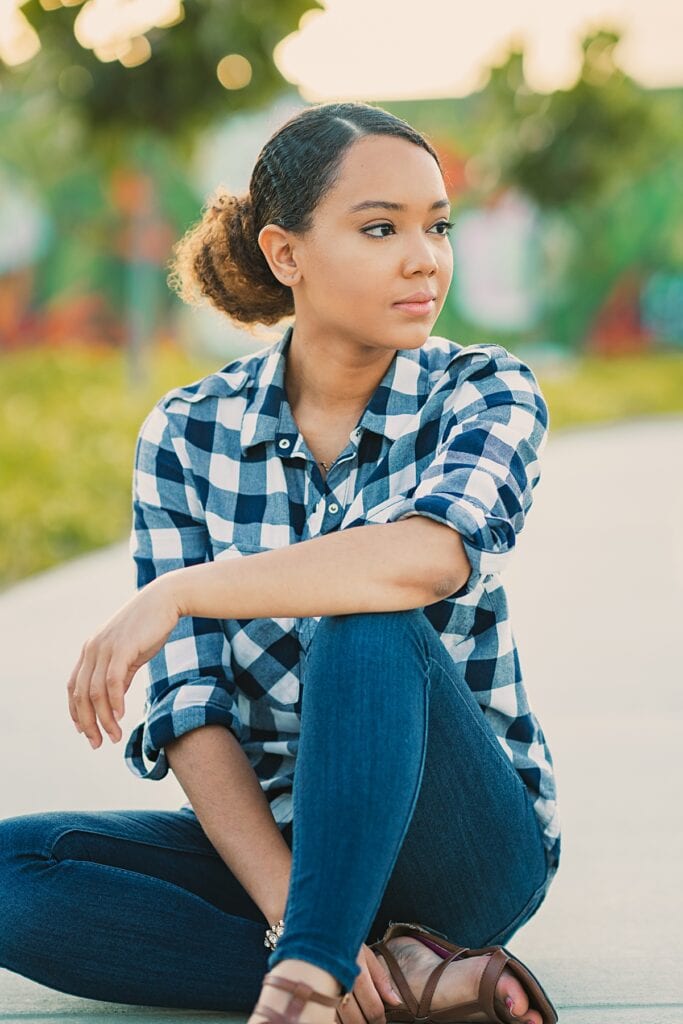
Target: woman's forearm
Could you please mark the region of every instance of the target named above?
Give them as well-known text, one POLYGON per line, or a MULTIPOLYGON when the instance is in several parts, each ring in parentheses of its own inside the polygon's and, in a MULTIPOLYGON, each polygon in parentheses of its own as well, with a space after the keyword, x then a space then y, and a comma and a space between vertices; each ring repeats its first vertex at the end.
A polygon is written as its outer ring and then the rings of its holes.
POLYGON ((468 580, 471 570, 459 533, 424 516, 415 516, 393 523, 353 528, 324 535, 281 548, 234 558, 225 558, 176 570, 158 577, 154 585, 170 589, 178 614, 214 618, 296 617, 343 614, 355 612, 405 610, 432 604, 458 589, 468 580))
POLYGON ((168 743, 165 748, 169 764, 191 803, 203 830, 225 863, 264 914, 264 920, 271 924, 284 917, 291 869, 291 852, 280 832, 256 775, 236 737, 222 725, 209 725, 195 729, 168 743))

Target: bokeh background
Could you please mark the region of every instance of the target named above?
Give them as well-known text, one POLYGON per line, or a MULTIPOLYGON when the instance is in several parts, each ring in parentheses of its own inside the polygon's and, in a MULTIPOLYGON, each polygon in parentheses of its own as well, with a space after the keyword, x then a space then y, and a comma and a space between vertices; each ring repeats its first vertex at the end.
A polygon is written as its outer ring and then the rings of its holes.
POLYGON ((406 119, 427 135, 442 159, 453 210, 454 277, 434 332, 464 344, 496 340, 530 362, 550 403, 552 429, 683 411, 683 8, 668 1, 550 4, 481 1, 476 8, 449 0, 424 0, 418 5, 380 0, 247 0, 230 4, 221 0, 1 0, 0 16, 0 588, 127 536, 130 528, 130 489, 135 435, 150 406, 170 387, 189 382, 281 336, 281 327, 245 331, 208 308, 187 308, 166 283, 172 245, 197 218, 208 193, 219 183, 246 190, 254 161, 265 140, 288 116, 310 103, 352 98, 376 103, 406 119))

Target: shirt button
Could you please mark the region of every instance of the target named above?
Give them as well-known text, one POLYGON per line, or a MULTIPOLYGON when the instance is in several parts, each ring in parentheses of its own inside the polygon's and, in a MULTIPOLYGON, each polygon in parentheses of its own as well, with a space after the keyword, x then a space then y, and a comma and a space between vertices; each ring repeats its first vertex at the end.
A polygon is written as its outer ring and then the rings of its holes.
POLYGON ((290 441, 287 439, 281 439, 279 442, 279 447, 282 448, 288 448, 290 445, 290 441))
POLYGON ((336 513, 339 509, 339 507, 337 503, 333 502, 328 506, 329 511, 332 513, 336 513))

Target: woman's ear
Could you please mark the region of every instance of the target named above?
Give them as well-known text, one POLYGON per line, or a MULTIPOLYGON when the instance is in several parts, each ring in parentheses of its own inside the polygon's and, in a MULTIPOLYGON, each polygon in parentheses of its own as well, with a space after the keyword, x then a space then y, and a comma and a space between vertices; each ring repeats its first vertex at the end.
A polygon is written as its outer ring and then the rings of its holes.
POLYGON ((266 224, 260 231, 258 235, 258 243, 266 259, 273 274, 282 284, 290 287, 299 279, 300 275, 292 248, 290 234, 277 224, 266 224))

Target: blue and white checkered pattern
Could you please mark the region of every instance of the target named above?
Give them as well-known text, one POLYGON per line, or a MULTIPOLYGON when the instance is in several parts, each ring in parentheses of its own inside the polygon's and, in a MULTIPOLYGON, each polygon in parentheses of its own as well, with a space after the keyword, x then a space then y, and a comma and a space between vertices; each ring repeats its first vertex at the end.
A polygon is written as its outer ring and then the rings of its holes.
MULTIPOLYGON (((140 588, 162 573, 214 559, 235 557, 286 546, 340 529, 422 515, 449 525, 460 534, 473 571, 459 591, 423 609, 454 661, 462 664, 466 680, 502 747, 531 794, 554 876, 559 860, 561 841, 552 758, 541 728, 528 703, 500 574, 510 559, 540 477, 539 456, 547 441, 548 409, 532 370, 499 344, 463 346, 433 335, 417 350, 399 349, 325 481, 295 422, 284 388, 285 357, 293 333, 290 325, 276 344, 236 359, 217 372, 162 396, 141 426, 135 453, 131 547, 140 588)), ((162 779, 168 772, 165 743, 206 723, 221 723, 236 735, 255 771, 280 829, 292 818, 292 781, 300 726, 299 654, 307 649, 321 616, 222 620, 184 617, 150 663, 145 716, 129 737, 124 755, 130 770, 141 778, 162 779)))

